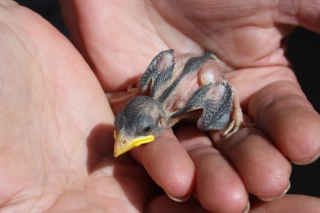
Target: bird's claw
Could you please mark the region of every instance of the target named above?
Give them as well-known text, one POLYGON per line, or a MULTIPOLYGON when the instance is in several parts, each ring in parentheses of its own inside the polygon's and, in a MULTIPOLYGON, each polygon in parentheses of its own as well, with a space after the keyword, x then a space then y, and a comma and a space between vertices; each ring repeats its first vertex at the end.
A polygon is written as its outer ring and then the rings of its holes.
POLYGON ((111 103, 115 103, 128 101, 131 98, 139 95, 139 92, 137 87, 133 87, 133 83, 132 82, 129 86, 128 84, 127 90, 128 94, 122 96, 117 98, 110 98, 109 101, 111 103))
POLYGON ((233 92, 233 104, 234 110, 232 116, 232 120, 229 124, 228 128, 223 131, 222 134, 226 139, 235 133, 242 127, 252 127, 256 124, 252 123, 248 123, 244 122, 243 117, 242 108, 241 110, 240 104, 239 97, 235 88, 234 87, 232 88, 233 92))

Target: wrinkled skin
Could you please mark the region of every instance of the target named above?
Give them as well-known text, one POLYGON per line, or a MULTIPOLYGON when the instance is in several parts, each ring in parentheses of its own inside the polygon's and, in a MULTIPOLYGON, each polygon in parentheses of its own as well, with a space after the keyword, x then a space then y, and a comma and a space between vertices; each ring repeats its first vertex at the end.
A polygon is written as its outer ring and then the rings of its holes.
MULTIPOLYGON (((253 6, 259 4, 248 1, 160 1, 155 2, 137 1, 60 1, 74 42, 89 63, 90 67, 68 41, 40 17, 8 0, 0 0, 0 73, 1 79, 0 112, 0 173, 0 210, 8 212, 129 212, 194 212, 242 212, 248 201, 247 191, 263 199, 271 199, 280 195, 287 187, 291 170, 289 159, 300 164, 310 163, 318 156, 320 148, 319 134, 320 122, 319 116, 305 98, 283 54, 279 41, 294 30, 286 24, 300 24, 316 31, 318 11, 311 3, 316 1, 285 1, 288 5, 271 8, 267 5, 253 6), (195 126, 178 127, 174 135, 169 131, 152 143, 135 149, 129 153, 117 159, 113 157, 113 125, 114 115, 104 95, 102 88, 109 93, 124 90, 128 83, 139 76, 156 53, 169 47, 181 52, 200 51, 204 49, 216 52, 221 59, 228 62, 237 69, 227 74, 228 79, 239 91, 243 109, 258 127, 243 129, 221 144, 216 134, 199 132, 195 126), (154 191, 155 182, 171 196, 181 199, 191 193, 195 196, 184 203, 174 202, 165 195, 154 191)), ((298 195, 287 195, 273 202, 251 201, 252 212, 317 212, 320 207, 320 199, 298 195)), ((115 105, 112 110, 116 113, 121 106, 115 105)))

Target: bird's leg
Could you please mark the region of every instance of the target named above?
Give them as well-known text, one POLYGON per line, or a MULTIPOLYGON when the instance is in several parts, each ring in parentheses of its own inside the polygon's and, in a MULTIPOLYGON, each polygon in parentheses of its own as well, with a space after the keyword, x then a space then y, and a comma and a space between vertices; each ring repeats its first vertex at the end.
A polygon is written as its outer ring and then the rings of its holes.
POLYGON ((239 97, 237 91, 234 87, 232 87, 233 101, 233 109, 234 107, 232 114, 232 120, 229 125, 227 129, 222 132, 222 135, 226 137, 229 137, 240 129, 243 123, 243 114, 240 105, 239 97))
POLYGON ((137 87, 133 87, 133 83, 132 83, 128 85, 127 90, 128 94, 122 96, 117 98, 110 98, 109 101, 111 103, 115 103, 120 102, 127 101, 131 98, 136 96, 139 95, 139 92, 137 87))

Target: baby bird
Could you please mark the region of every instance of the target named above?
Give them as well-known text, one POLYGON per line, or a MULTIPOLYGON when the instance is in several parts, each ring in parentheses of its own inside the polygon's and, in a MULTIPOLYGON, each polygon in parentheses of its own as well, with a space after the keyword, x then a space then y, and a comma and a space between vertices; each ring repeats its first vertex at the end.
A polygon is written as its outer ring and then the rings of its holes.
POLYGON ((164 130, 171 127, 182 119, 186 119, 196 120, 197 126, 201 131, 216 130, 224 130, 221 135, 229 136, 238 130, 243 122, 243 116, 236 90, 225 78, 223 73, 224 69, 224 65, 214 54, 207 52, 201 55, 191 54, 174 55, 174 50, 167 50, 161 52, 153 59, 137 85, 139 92, 144 96, 139 96, 132 98, 126 103, 121 111, 117 116, 114 123, 116 129, 114 133, 115 142, 114 149, 115 158, 135 147, 151 142, 157 137, 161 135, 164 130))

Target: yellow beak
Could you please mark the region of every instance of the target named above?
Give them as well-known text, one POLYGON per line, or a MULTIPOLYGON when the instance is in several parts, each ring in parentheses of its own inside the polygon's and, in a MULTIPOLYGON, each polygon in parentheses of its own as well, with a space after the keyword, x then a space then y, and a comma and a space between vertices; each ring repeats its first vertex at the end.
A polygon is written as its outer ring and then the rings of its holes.
POLYGON ((156 138, 152 135, 145 136, 141 136, 131 139, 124 139, 122 133, 118 134, 117 135, 117 131, 114 131, 114 137, 115 141, 114 148, 114 156, 117 157, 122 154, 123 154, 128 151, 143 144, 145 144, 153 141, 156 138))

